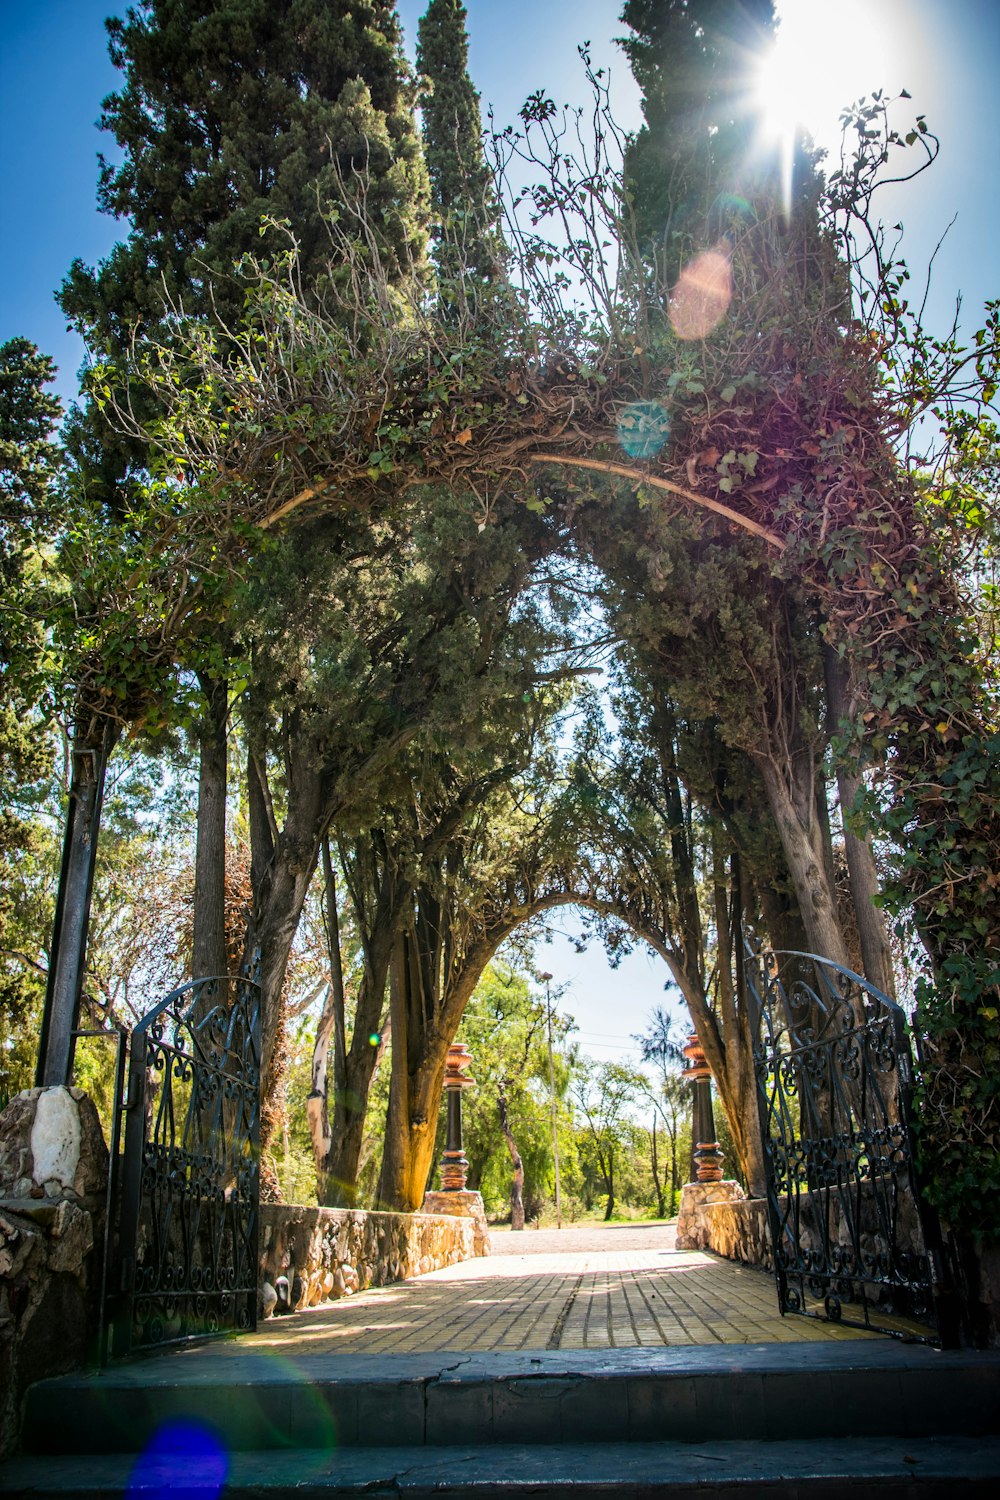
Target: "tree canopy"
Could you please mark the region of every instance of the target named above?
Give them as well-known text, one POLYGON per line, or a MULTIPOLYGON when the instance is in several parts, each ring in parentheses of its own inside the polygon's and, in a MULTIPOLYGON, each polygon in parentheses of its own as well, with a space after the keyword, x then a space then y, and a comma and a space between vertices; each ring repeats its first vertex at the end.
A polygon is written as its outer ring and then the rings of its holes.
MULTIPOLYGON (((429 1167, 445 1052, 480 975, 518 923, 571 899, 653 943, 688 997, 748 1178, 760 1175, 745 1129, 751 1083, 735 971, 744 929, 777 946, 787 935, 891 988, 894 944, 882 914, 912 927, 926 955, 916 995, 925 1054, 922 1150, 936 1200, 958 1223, 983 1225, 982 1193, 1000 1181, 995 1133, 1000 965, 1000 750, 984 568, 996 531, 971 515, 995 477, 996 311, 966 359, 921 340, 891 258, 859 254, 878 175, 928 161, 926 125, 899 136, 878 100, 857 109, 855 165, 823 176, 803 143, 790 198, 774 161, 749 162, 746 59, 774 22, 770 3, 627 0, 625 50, 643 93, 645 125, 633 141, 615 128, 604 83, 585 58, 593 107, 565 117, 542 92, 483 151, 461 4, 432 0, 419 30, 419 85, 408 75, 391 6, 245 0, 149 0, 109 29, 124 85, 104 106, 124 161, 101 172, 100 202, 130 220, 129 236, 96 272, 75 266, 62 295, 97 360, 90 384, 99 415, 78 453, 58 553, 69 587, 49 614, 82 743, 92 719, 165 730, 211 682, 224 684, 213 733, 239 725, 241 805, 251 846, 247 944, 262 946, 268 1090, 280 1094, 287 966, 322 853, 353 906, 367 979, 354 988, 355 1068, 342 1015, 328 1122, 361 1123, 377 1057, 363 1039, 388 1027, 391 1074, 382 1200, 417 1207, 429 1167), (569 746, 552 728, 581 670, 602 670, 617 652, 616 702, 569 746), (910 462, 900 436, 933 408, 950 451, 933 473, 910 462), (128 453, 131 488, 88 487, 91 462, 128 453)), ((43 366, 32 364, 32 410, 14 424, 41 445, 17 482, 28 509, 50 463, 43 366)), ((632 1084, 607 1069, 585 1099, 624 1098, 632 1084)), ((328 1175, 357 1178, 362 1135, 335 1168, 322 1130, 328 1175)), ((612 1199, 615 1161, 595 1123, 594 1152, 612 1199)))

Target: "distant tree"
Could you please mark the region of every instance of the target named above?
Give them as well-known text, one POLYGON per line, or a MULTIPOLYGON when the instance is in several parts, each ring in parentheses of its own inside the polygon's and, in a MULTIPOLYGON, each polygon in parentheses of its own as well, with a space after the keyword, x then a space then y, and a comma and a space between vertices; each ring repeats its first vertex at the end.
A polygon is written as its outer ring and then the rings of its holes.
POLYGON ((642 1061, 653 1066, 658 1074, 655 1083, 647 1083, 646 1091, 654 1109, 651 1136, 652 1169, 658 1197, 659 1213, 663 1218, 667 1205, 660 1175, 656 1141, 657 1117, 669 1144, 670 1156, 670 1197, 669 1212, 673 1214, 683 1182, 681 1166, 680 1140, 686 1116, 690 1114, 691 1090, 681 1075, 684 1064, 683 1037, 675 1017, 657 1006, 651 1014, 647 1029, 632 1039, 637 1043, 642 1061))
POLYGON ((591 1061, 584 1064, 573 1086, 574 1101, 582 1117, 585 1147, 594 1162, 606 1199, 604 1219, 609 1222, 614 1216, 617 1186, 622 1157, 635 1150, 636 1123, 632 1112, 645 1091, 645 1080, 642 1074, 626 1064, 613 1062, 597 1063, 591 1061))
POLYGON ((502 1175, 507 1179, 511 1230, 524 1230, 526 1200, 538 1199, 541 1182, 531 1180, 530 1173, 548 1169, 551 1153, 546 1102, 547 1078, 543 1011, 531 991, 529 976, 495 960, 488 966, 464 1015, 457 1039, 467 1042, 472 1053, 476 1089, 465 1095, 465 1150, 470 1162, 469 1184, 482 1191, 487 1176, 492 1182, 502 1175))

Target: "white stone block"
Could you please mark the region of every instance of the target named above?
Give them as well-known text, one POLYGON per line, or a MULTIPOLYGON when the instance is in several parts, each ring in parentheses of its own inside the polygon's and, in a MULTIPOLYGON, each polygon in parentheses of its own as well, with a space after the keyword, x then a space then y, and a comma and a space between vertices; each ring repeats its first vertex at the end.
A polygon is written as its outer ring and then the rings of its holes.
POLYGON ((81 1127, 78 1106, 67 1088, 58 1086, 43 1090, 37 1099, 35 1117, 31 1132, 32 1173, 35 1184, 44 1184, 49 1195, 73 1187, 80 1159, 81 1127))

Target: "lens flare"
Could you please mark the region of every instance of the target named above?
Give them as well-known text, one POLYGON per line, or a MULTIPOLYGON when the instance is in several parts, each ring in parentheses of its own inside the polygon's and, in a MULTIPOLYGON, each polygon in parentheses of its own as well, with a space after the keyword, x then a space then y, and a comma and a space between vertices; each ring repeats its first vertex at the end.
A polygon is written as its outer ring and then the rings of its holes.
POLYGON ((718 233, 722 233, 731 226, 745 225, 753 220, 753 210, 747 198, 731 192, 720 192, 712 204, 711 213, 711 220, 718 225, 718 233))
POLYGON ((228 1476, 229 1458, 217 1434, 204 1425, 185 1419, 176 1419, 167 1423, 153 1436, 134 1466, 125 1500, 167 1500, 217 1500, 228 1476))
POLYGON ((728 243, 723 240, 711 249, 696 255, 684 268, 670 296, 668 312, 671 325, 677 337, 683 340, 704 339, 719 325, 728 310, 732 296, 732 274, 728 243))
POLYGON ((380 1032, 374 1031, 369 1034, 368 1039, 369 1045, 374 1048, 378 1047, 382 1040, 380 1032))
POLYGON ((618 440, 629 457, 636 459, 646 459, 654 457, 665 445, 669 437, 669 418, 665 407, 659 401, 651 400, 631 404, 623 410, 617 424, 618 440))

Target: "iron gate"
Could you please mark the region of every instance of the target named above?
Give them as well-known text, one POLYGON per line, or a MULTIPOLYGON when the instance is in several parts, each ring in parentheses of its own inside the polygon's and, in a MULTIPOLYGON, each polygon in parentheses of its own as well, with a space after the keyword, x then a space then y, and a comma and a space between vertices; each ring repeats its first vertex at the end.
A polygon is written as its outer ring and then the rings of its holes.
POLYGON ((791 952, 748 956, 747 975, 755 1038, 754 1061, 763 1140, 774 1267, 781 1311, 826 1319, 910 1339, 937 1343, 936 1302, 941 1280, 940 1240, 935 1217, 923 1205, 916 1183, 910 1126, 912 1061, 904 1011, 852 971, 813 955, 791 952))
POLYGON ((259 1202, 260 1000, 258 984, 245 973, 238 978, 202 979, 172 992, 137 1024, 131 1035, 127 1091, 117 1110, 116 1134, 124 1127, 108 1325, 108 1353, 115 1357, 172 1340, 255 1328, 257 1307, 259 1202))

